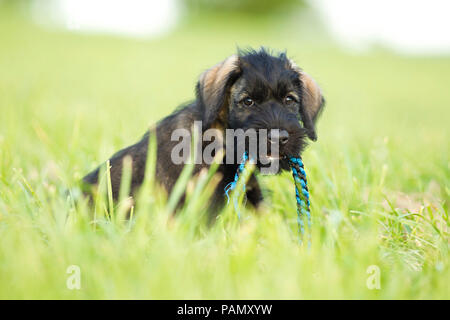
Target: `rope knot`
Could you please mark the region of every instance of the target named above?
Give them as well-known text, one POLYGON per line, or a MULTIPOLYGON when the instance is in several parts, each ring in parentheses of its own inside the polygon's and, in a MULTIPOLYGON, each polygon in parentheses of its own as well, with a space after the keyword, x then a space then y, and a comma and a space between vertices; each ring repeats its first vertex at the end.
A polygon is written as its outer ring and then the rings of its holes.
MULTIPOLYGON (((297 219, 299 234, 302 239, 304 232, 303 216, 307 216, 308 228, 311 228, 311 220, 310 207, 309 192, 307 184, 307 180, 303 162, 301 157, 288 157, 294 181, 297 209, 297 219)), ((245 165, 248 160, 248 156, 247 152, 244 152, 241 163, 239 165, 235 174, 233 181, 228 184, 224 189, 228 204, 230 199, 229 192, 236 188, 240 176, 245 170, 245 165)), ((233 195, 234 201, 234 207, 240 220, 240 213, 238 207, 238 200, 239 194, 233 195)), ((243 189, 245 193, 245 183, 243 189)))

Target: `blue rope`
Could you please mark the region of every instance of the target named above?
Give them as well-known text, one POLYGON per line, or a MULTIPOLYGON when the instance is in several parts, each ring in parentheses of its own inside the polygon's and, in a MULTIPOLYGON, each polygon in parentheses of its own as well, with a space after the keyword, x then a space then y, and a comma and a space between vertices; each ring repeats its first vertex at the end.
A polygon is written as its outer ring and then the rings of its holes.
MULTIPOLYGON (((297 157, 290 157, 289 162, 294 180, 297 206, 297 221, 299 234, 301 243, 305 230, 303 218, 306 214, 307 219, 308 229, 311 229, 310 199, 307 183, 306 173, 304 169, 304 165, 301 156, 297 157)), ((244 172, 246 163, 248 159, 248 153, 244 152, 241 162, 238 167, 233 181, 228 184, 224 189, 228 204, 230 199, 229 192, 236 188, 240 175, 244 172)), ((234 194, 233 197, 234 207, 240 220, 240 212, 238 206, 238 202, 239 194, 234 194)), ((311 244, 310 237, 307 245, 311 244)), ((245 183, 242 190, 245 192, 245 183)))
MULTIPOLYGON (((237 185, 240 175, 244 172, 245 168, 245 165, 248 159, 248 155, 246 151, 245 151, 242 156, 242 160, 238 167, 233 181, 226 185, 225 189, 224 190, 227 197, 227 204, 229 204, 230 196, 229 198, 229 193, 230 191, 235 189, 237 185)), ((239 220, 240 218, 240 212, 238 206, 238 204, 239 194, 235 194, 234 193, 233 198, 234 207, 237 213, 238 217, 239 220)), ((245 193, 245 183, 243 186, 243 190, 245 193)))
MULTIPOLYGON (((307 184, 306 174, 303 163, 301 157, 290 157, 289 160, 294 180, 295 189, 297 206, 297 221, 299 230, 300 240, 301 241, 304 234, 304 225, 303 218, 306 214, 308 226, 308 229, 311 230, 311 220, 310 207, 309 192, 307 184)), ((308 244, 309 246, 311 242, 309 238, 308 244)))

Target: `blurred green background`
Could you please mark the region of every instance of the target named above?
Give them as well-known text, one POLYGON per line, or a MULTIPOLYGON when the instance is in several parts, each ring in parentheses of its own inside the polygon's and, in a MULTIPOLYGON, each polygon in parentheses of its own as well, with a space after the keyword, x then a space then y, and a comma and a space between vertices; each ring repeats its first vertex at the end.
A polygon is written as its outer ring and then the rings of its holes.
POLYGON ((30 1, 2 1, 0 7, 0 298, 237 298, 301 299, 305 298, 396 299, 449 298, 448 240, 449 154, 450 57, 445 55, 398 55, 381 45, 364 52, 343 50, 327 31, 308 1, 184 1, 175 27, 154 37, 128 37, 103 33, 71 32, 57 23, 44 23, 31 12, 37 8, 30 1), (318 125, 318 141, 311 144, 304 154, 312 198, 313 244, 310 250, 297 245, 295 201, 290 174, 261 178, 268 200, 264 213, 257 215, 250 209, 244 209, 245 220, 238 222, 231 208, 227 208, 212 229, 202 225, 200 204, 208 194, 203 190, 173 219, 166 213, 166 198, 151 186, 131 222, 107 218, 102 210, 93 214, 92 208, 74 204, 65 194, 82 176, 119 149, 138 140, 148 127, 186 101, 193 99, 196 80, 201 72, 235 52, 237 47, 265 47, 284 51, 319 82, 328 103, 318 125), (66 285, 69 265, 81 266, 81 290, 69 290, 66 285), (367 267, 377 265, 381 271, 381 288, 372 290, 367 285, 367 267))

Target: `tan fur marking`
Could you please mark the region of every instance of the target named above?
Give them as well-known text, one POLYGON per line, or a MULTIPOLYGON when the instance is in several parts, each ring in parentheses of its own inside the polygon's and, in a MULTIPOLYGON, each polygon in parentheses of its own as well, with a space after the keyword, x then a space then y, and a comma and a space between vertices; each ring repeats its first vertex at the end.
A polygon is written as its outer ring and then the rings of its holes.
POLYGON ((230 72, 237 68, 238 56, 236 55, 232 55, 225 60, 217 64, 203 73, 200 77, 200 81, 202 85, 204 91, 205 91, 210 95, 214 95, 217 90, 223 85, 223 81, 230 72))
POLYGON ((322 96, 321 91, 314 79, 310 77, 307 73, 303 72, 301 74, 301 79, 305 88, 306 88, 304 98, 303 96, 304 105, 307 106, 307 111, 313 120, 317 114, 322 103, 322 96))
POLYGON ((211 125, 211 129, 215 129, 218 130, 223 133, 225 132, 225 125, 224 125, 222 120, 223 116, 222 114, 220 117, 219 115, 219 119, 221 119, 216 121, 211 125))
MULTIPOLYGON (((211 104, 215 100, 221 89, 225 86, 225 82, 231 72, 239 67, 238 64, 238 55, 232 55, 223 61, 217 64, 211 68, 205 71, 200 77, 200 81, 201 89, 203 92, 203 99, 207 105, 211 104)), ((213 126, 218 127, 223 126, 222 121, 226 118, 228 111, 226 108, 222 108, 219 113, 217 123, 213 126)))
POLYGON ((311 118, 311 119, 315 119, 322 103, 322 93, 320 88, 314 79, 300 68, 290 59, 291 68, 296 71, 300 75, 300 79, 305 89, 305 93, 302 99, 303 104, 305 107, 307 112, 311 118))

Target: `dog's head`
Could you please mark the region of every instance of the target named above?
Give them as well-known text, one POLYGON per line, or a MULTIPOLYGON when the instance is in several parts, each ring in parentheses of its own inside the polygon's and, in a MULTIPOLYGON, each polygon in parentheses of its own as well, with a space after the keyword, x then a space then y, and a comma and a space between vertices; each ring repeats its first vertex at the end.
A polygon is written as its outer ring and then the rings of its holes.
MULTIPOLYGON (((197 85, 197 98, 203 109, 203 128, 240 129, 267 129, 269 134, 267 138, 269 147, 276 140, 281 158, 298 155, 303 149, 308 139, 315 141, 317 137, 315 124, 325 102, 320 89, 314 80, 283 54, 271 55, 266 50, 262 49, 258 51, 241 52, 237 55, 231 56, 202 74, 197 85), (270 133, 272 128, 279 131, 270 133)), ((287 162, 282 160, 281 167, 287 170, 287 162)))

